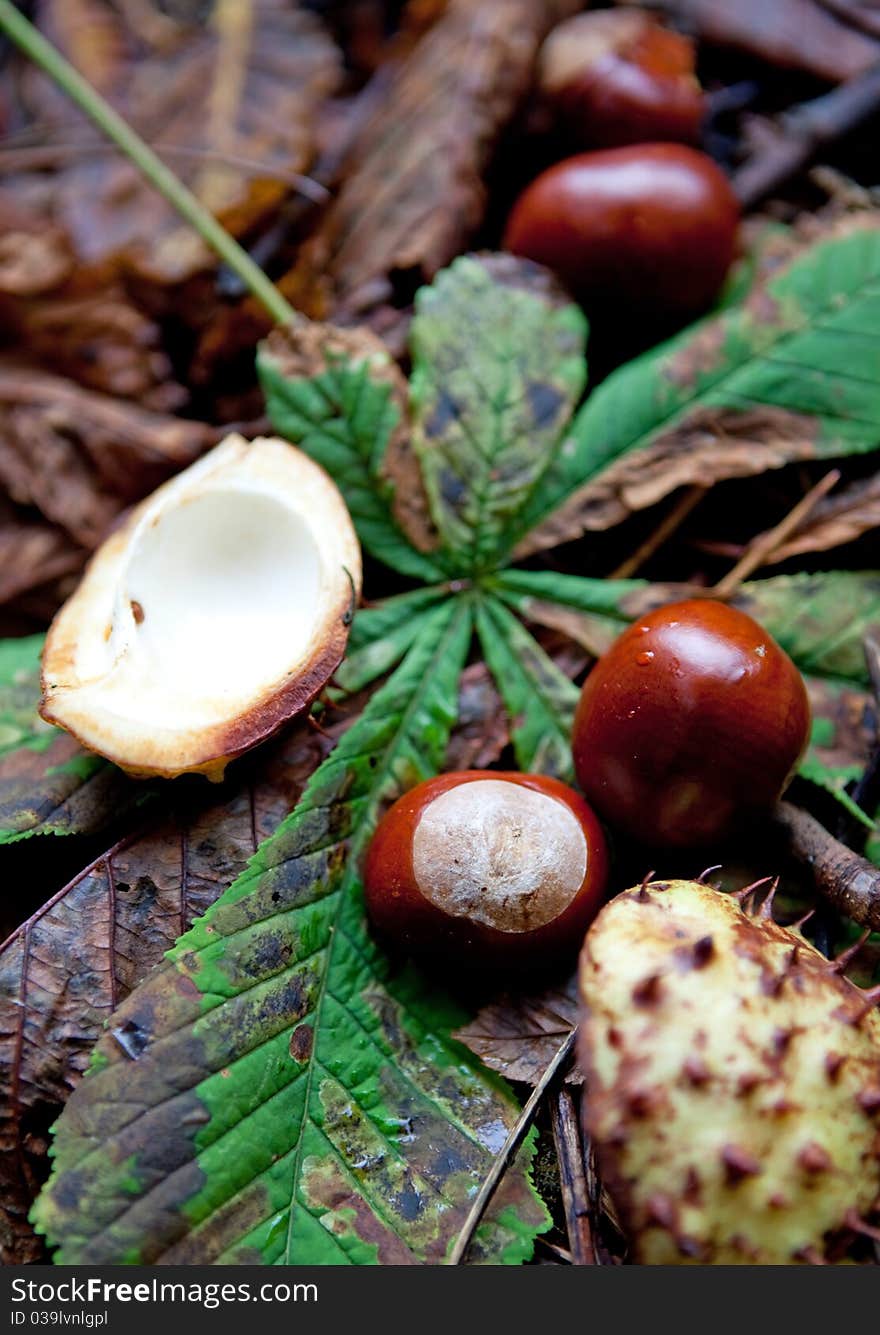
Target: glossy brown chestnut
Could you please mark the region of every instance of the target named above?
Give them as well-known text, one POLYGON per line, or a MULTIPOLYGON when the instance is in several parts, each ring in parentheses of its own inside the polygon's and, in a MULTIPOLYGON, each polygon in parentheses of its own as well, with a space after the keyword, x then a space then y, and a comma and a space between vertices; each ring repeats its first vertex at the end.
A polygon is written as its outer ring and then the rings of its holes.
POLYGON ((572 749, 579 783, 598 812, 612 825, 647 844, 672 847, 705 844, 730 834, 739 824, 770 808, 788 783, 807 743, 811 713, 803 680, 789 657, 751 617, 733 607, 711 600, 690 600, 660 608, 635 622, 596 664, 584 684, 575 718, 572 749))
POLYGON ((736 198, 727 179, 710 158, 696 150, 677 144, 647 144, 583 154, 562 161, 538 176, 519 197, 508 220, 504 241, 506 249, 553 269, 589 312, 623 308, 628 319, 682 319, 707 309, 717 295, 735 255, 739 212, 736 198))
POLYGON ((583 12, 554 28, 542 47, 539 64, 539 89, 573 146, 601 148, 656 141, 697 143, 704 112, 704 95, 695 74, 695 49, 691 39, 662 27, 641 10, 583 12))
POLYGON ((409 953, 467 965, 522 972, 542 967, 563 956, 576 954, 590 921, 602 903, 608 872, 607 848, 599 822, 582 797, 558 780, 535 775, 478 770, 451 773, 420 783, 392 806, 377 828, 367 854, 364 877, 367 911, 376 930, 409 953))

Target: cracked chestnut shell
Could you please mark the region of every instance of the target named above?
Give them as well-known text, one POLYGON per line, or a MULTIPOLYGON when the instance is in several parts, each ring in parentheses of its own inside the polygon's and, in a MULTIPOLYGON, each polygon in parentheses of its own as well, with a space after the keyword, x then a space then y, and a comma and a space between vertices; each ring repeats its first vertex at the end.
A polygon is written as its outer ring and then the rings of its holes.
POLYGON ((368 850, 364 877, 367 911, 374 927, 393 943, 412 954, 458 961, 466 965, 529 971, 576 952, 587 927, 602 903, 608 872, 607 848, 599 822, 583 798, 558 780, 535 775, 480 770, 450 773, 421 783, 396 801, 380 822, 368 850))
POLYGON ((582 689, 573 729, 573 753, 578 782, 595 809, 612 825, 649 845, 686 846, 710 843, 731 833, 740 823, 771 808, 790 780, 809 739, 810 709, 804 681, 789 657, 758 623, 738 609, 716 601, 699 599, 665 606, 636 621, 594 666, 582 689))
POLYGON ((229 761, 267 738, 315 697, 341 661, 361 583, 361 552, 344 500, 330 477, 304 453, 280 438, 245 439, 233 434, 134 508, 95 553, 80 584, 52 622, 43 653, 41 715, 72 733, 80 742, 140 778, 198 772, 220 780, 229 761))
POLYGON ((655 143, 580 154, 558 163, 538 176, 519 197, 508 220, 503 243, 508 250, 551 268, 589 311, 618 311, 624 302, 629 320, 642 316, 654 321, 680 321, 708 309, 720 289, 736 253, 739 210, 737 199, 727 178, 708 156, 683 144, 655 143))
POLYGON ((581 13, 554 28, 542 47, 539 64, 539 87, 568 136, 578 147, 610 147, 658 141, 697 143, 704 112, 704 95, 695 73, 695 47, 688 37, 664 28, 641 10, 581 13))

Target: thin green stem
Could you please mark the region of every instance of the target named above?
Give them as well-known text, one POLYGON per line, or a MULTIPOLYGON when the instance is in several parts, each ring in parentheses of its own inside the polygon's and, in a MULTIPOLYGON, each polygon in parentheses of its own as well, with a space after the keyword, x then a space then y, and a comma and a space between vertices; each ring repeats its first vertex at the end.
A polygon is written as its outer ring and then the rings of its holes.
POLYGON ((138 169, 232 270, 279 324, 288 324, 300 318, 278 289, 238 243, 116 111, 24 16, 10 0, 0 0, 0 29, 61 88, 138 169))

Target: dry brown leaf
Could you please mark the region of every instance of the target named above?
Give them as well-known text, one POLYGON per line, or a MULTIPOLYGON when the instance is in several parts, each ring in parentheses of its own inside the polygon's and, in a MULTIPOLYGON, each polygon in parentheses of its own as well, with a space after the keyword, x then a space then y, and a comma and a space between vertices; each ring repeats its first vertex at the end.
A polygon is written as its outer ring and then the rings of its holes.
POLYGON ((483 662, 475 662, 467 667, 462 674, 459 695, 458 720, 447 749, 445 769, 450 771, 487 768, 496 764, 510 741, 510 728, 508 716, 489 671, 483 662))
POLYGON ((175 381, 169 359, 162 348, 158 324, 134 304, 117 278, 104 268, 80 264, 66 231, 54 224, 47 200, 42 207, 26 205, 7 190, 0 194, 0 322, 3 343, 13 349, 17 358, 30 357, 42 367, 69 376, 87 388, 137 400, 142 406, 164 411, 178 409, 188 397, 183 387, 175 381))
MULTIPOLYGON (((214 5, 206 22, 138 23, 130 8, 99 0, 42 0, 38 22, 69 57, 150 143, 167 150, 169 164, 238 237, 246 234, 276 212, 297 173, 305 172, 314 153, 316 108, 338 85, 341 73, 338 53, 317 17, 279 0, 214 5)), ((90 263, 122 257, 140 280, 161 286, 180 283, 217 266, 213 255, 131 165, 112 152, 43 76, 27 72, 21 82, 33 116, 49 129, 48 143, 76 147, 53 186, 57 221, 67 231, 80 258, 90 263)))
POLYGON ((656 504, 678 488, 695 485, 709 487, 718 481, 757 475, 793 462, 815 458, 816 420, 780 409, 761 408, 744 412, 704 408, 692 412, 644 448, 623 455, 583 487, 574 492, 563 505, 524 539, 515 552, 516 559, 579 538, 585 531, 602 531, 623 522, 634 512, 656 504))
POLYGON ((532 0, 452 0, 444 14, 400 66, 376 113, 368 119, 352 150, 350 173, 318 234, 306 248, 300 263, 327 275, 332 292, 332 308, 337 318, 362 319, 395 304, 407 304, 417 289, 464 247, 483 217, 485 205, 484 173, 500 134, 529 87, 538 44, 556 15, 578 8, 574 3, 549 5, 532 0))
POLYGON ((68 538, 59 528, 32 518, 0 495, 0 605, 6 604, 35 588, 80 571, 88 553, 68 538))
POLYGON ((0 480, 13 502, 34 508, 83 548, 95 548, 123 507, 144 496, 172 474, 189 465, 215 441, 217 432, 201 423, 153 413, 126 402, 80 389, 69 381, 27 369, 0 364, 0 480))
MULTIPOLYGON (((481 1009, 473 1021, 454 1034, 488 1066, 510 1080, 531 1084, 538 1082, 564 1039, 578 1020, 577 981, 573 976, 567 983, 533 995, 505 995, 481 1009)), ((573 1070, 567 1078, 573 1083, 580 1083, 581 1076, 573 1070)))
MULTIPOLYGON (((616 0, 620 4, 640 3, 642 7, 661 9, 707 42, 729 47, 781 67, 801 70, 832 82, 844 81, 866 70, 880 58, 880 44, 854 23, 842 21, 820 0, 736 0, 616 0)), ((845 14, 842 5, 837 13, 845 14)))

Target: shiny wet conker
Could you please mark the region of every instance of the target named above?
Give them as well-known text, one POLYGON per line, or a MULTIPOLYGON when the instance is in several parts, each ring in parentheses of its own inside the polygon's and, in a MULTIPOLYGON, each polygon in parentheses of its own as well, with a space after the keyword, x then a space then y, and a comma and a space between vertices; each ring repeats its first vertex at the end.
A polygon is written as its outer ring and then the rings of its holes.
POLYGON ((738 608, 711 599, 695 599, 664 606, 635 621, 597 662, 582 688, 573 728, 573 755, 578 781, 591 804, 610 825, 645 844, 660 846, 704 845, 722 839, 771 808, 791 778, 809 739, 810 709, 804 681, 790 658, 758 623, 738 608))

